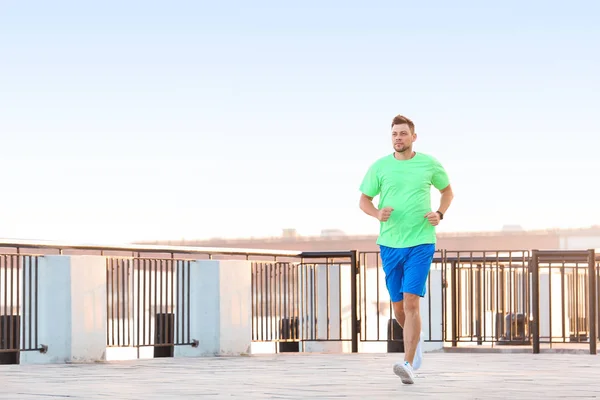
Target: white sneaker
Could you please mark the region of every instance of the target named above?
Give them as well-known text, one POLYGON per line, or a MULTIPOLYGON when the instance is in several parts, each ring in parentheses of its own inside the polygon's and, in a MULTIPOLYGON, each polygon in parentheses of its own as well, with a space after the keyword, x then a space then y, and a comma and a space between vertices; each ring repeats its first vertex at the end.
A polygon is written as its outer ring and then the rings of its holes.
POLYGON ((413 384, 414 382, 413 378, 414 378, 412 366, 408 362, 404 361, 403 362, 399 362, 394 365, 393 369, 395 374, 400 377, 403 384, 413 384))
POLYGON ((415 371, 417 370, 421 367, 423 355, 422 356, 422 351, 423 333, 421 333, 419 342, 418 343, 415 354, 413 362, 413 368, 415 371))

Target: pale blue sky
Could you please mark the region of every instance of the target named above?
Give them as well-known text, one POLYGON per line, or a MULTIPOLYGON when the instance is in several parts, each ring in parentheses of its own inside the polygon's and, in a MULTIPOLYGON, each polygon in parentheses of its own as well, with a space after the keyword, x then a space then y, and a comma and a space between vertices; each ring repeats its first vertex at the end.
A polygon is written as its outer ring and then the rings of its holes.
MULTIPOLYGON (((0 1, 0 133, 2 140, 2 199, 0 203, 0 237, 115 242, 138 240, 279 235, 282 228, 297 228, 300 234, 318 234, 321 229, 339 228, 349 233, 377 233, 377 222, 358 210, 358 187, 366 169, 376 159, 391 152, 389 123, 400 112, 414 119, 419 137, 414 149, 434 155, 446 166, 457 196, 439 231, 498 230, 505 224, 520 224, 526 229, 587 226, 600 223, 598 200, 600 77, 600 3, 592 1, 427 2, 427 7, 414 1, 340 2, 308 1, 286 5, 281 1, 0 1)), ((437 207, 439 196, 433 193, 433 207, 437 207)))

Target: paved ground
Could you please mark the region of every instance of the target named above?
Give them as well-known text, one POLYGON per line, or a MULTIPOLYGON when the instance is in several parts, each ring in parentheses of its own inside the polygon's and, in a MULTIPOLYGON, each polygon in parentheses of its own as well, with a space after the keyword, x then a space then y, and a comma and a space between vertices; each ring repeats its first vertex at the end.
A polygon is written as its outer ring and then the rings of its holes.
POLYGON ((234 398, 255 399, 420 399, 477 399, 600 398, 600 357, 580 354, 468 354, 428 353, 415 385, 403 385, 392 371, 392 364, 401 354, 291 354, 222 358, 148 360, 81 365, 21 366, 0 366, 0 399, 47 399, 51 398, 86 399, 192 399, 203 398, 226 399, 234 398))

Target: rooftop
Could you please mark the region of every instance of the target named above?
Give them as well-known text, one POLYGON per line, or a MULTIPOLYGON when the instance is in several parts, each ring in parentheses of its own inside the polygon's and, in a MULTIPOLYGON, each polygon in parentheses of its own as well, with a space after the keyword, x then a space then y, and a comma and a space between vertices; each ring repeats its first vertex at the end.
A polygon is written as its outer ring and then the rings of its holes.
POLYGON ((570 398, 597 397, 600 387, 596 372, 600 367, 600 357, 578 354, 481 354, 427 353, 414 385, 403 385, 392 371, 392 364, 401 358, 402 354, 286 354, 242 357, 219 357, 179 359, 162 359, 94 364, 38 366, 32 365, 0 366, 0 372, 3 376, 2 397, 24 400, 46 398, 63 398, 163 399, 228 398, 261 399, 279 398, 292 399, 424 399, 428 398, 443 399, 467 398, 494 399, 570 398))

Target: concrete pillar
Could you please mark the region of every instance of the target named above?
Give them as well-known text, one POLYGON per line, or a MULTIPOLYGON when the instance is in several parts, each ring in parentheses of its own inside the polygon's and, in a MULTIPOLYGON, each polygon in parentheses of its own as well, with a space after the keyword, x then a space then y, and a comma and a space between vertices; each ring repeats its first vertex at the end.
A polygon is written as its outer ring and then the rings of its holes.
POLYGON ((20 364, 27 364, 77 362, 91 362, 105 359, 106 343, 106 262, 103 256, 45 256, 39 258, 38 271, 38 342, 49 347, 46 353, 33 351, 21 352, 20 364))
POLYGON ((175 357, 191 357, 217 355, 237 355, 250 353, 252 337, 251 267, 251 262, 242 260, 201 260, 190 263, 190 289, 191 303, 190 330, 191 338, 199 340, 199 347, 185 346, 176 346, 175 351, 175 357))

